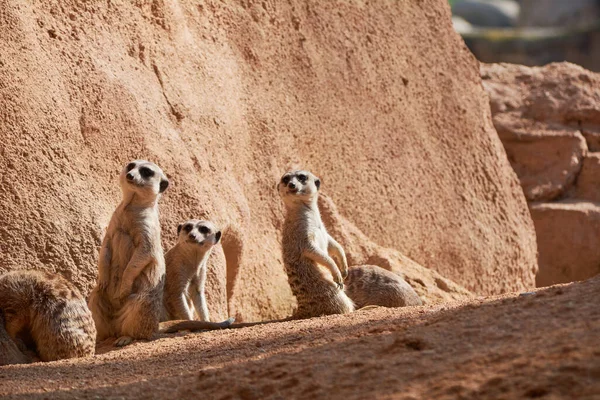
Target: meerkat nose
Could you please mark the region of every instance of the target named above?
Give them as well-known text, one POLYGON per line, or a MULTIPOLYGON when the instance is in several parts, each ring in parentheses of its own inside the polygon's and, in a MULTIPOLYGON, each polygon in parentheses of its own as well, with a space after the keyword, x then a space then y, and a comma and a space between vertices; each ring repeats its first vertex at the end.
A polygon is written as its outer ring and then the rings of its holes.
POLYGON ((295 189, 296 187, 296 185, 292 182, 291 181, 288 185, 289 188, 291 189, 295 189))
POLYGON ((189 236, 191 239, 196 240, 197 238, 195 234, 191 233, 190 232, 189 236))
POLYGON ((134 178, 133 174, 129 173, 127 173, 126 178, 126 179, 130 181, 134 179, 134 178))

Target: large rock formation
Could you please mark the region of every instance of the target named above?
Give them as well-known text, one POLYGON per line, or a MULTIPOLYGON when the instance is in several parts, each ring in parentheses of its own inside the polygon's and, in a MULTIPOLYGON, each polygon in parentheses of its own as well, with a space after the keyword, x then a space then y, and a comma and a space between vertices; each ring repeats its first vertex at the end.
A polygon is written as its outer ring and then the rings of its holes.
MULTIPOLYGON (((42 268, 61 272, 87 292, 95 280, 98 251, 103 231, 120 197, 116 176, 124 163, 138 157, 158 162, 173 183, 160 203, 165 247, 174 243, 177 223, 189 217, 209 218, 225 229, 222 250, 214 256, 210 295, 214 315, 237 314, 249 320, 288 315, 294 303, 282 267, 279 247, 283 210, 273 186, 288 167, 301 165, 315 172, 343 218, 372 241, 369 255, 362 253, 355 260, 384 258, 375 245, 391 248, 475 292, 488 294, 531 287, 537 267, 534 231, 521 190, 491 123, 487 99, 481 85, 476 62, 452 28, 447 1, 353 3, 312 1, 271 2, 267 1, 144 1, 113 3, 68 1, 28 2, 0 0, 0 112, 2 191, 0 198, 0 269, 42 268)), ((433 273, 422 279, 433 300, 443 298, 444 279, 433 273)))
POLYGON ((481 65, 481 71, 485 87, 489 93, 494 123, 505 147, 508 157, 519 177, 526 196, 530 203, 530 209, 536 228, 539 253, 539 272, 536 278, 537 286, 542 286, 585 279, 600 273, 600 154, 600 75, 568 63, 559 63, 540 68, 531 68, 517 65, 501 64, 481 65))

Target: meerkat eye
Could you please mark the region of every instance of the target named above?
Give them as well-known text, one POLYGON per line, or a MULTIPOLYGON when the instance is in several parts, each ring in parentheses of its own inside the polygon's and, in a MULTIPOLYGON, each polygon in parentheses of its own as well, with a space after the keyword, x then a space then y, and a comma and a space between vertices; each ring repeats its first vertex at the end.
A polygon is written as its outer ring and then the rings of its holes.
POLYGON ((126 168, 126 171, 129 172, 134 168, 136 167, 136 163, 129 163, 126 168))
POLYGON ((290 176, 284 176, 281 181, 286 185, 288 184, 290 180, 290 176))
POLYGON ((306 182, 307 178, 307 176, 303 174, 301 174, 297 176, 298 180, 303 183, 306 182))
POLYGON ((139 169, 139 171, 141 176, 146 179, 151 177, 154 176, 154 171, 149 168, 145 167, 143 167, 139 169))
POLYGON ((210 233, 210 229, 208 227, 204 226, 200 226, 199 229, 200 233, 205 235, 209 233, 210 233))
POLYGON ((188 233, 192 230, 193 226, 190 224, 185 224, 183 230, 184 228, 184 231, 188 233))

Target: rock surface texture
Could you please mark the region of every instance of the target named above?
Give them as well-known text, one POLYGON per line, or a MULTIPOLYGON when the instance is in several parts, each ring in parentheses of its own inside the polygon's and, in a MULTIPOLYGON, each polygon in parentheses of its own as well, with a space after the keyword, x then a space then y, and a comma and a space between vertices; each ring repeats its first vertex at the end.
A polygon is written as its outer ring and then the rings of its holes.
POLYGON ((600 136, 600 74, 590 72, 576 65, 567 63, 558 63, 539 68, 533 68, 508 64, 496 64, 482 65, 481 70, 484 86, 489 94, 494 124, 505 147, 509 159, 521 181, 536 228, 539 256, 539 271, 536 278, 537 285, 542 286, 585 279, 600 273, 600 136))
POLYGON ((521 189, 494 130, 476 62, 452 28, 447 1, 353 3, 322 1, 190 1, 82 2, 73 0, 38 2, 0 0, 0 113, 2 190, 0 194, 0 270, 35 268, 60 272, 88 293, 95 279, 98 250, 104 230, 120 198, 117 176, 124 163, 140 157, 158 163, 172 181, 160 204, 165 249, 175 242, 177 223, 190 218, 209 218, 224 230, 222 248, 215 250, 210 271, 209 302, 215 320, 228 313, 247 320, 289 316, 294 302, 281 264, 280 236, 284 210, 273 186, 288 167, 302 166, 316 173, 352 233, 353 243, 341 241, 356 262, 383 263, 393 270, 396 264, 410 282, 420 279, 430 299, 459 296, 465 289, 486 294, 532 287, 537 266, 534 230, 521 189))

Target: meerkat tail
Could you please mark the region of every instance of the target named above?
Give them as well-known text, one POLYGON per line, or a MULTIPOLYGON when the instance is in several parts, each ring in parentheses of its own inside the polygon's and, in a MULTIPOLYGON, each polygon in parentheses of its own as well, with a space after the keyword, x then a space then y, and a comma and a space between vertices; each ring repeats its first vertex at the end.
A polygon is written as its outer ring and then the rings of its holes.
POLYGON ((235 323, 230 326, 229 329, 236 329, 240 328, 249 327, 274 323, 286 322, 294 320, 298 319, 297 318, 291 317, 286 317, 288 318, 273 320, 261 321, 255 322, 239 323, 235 323))
POLYGON ((159 326, 159 333, 173 333, 186 330, 192 331, 211 330, 225 329, 230 328, 235 320, 234 316, 224 321, 220 322, 211 322, 192 320, 177 320, 161 322, 159 326))

